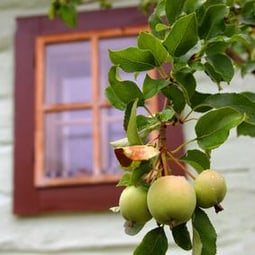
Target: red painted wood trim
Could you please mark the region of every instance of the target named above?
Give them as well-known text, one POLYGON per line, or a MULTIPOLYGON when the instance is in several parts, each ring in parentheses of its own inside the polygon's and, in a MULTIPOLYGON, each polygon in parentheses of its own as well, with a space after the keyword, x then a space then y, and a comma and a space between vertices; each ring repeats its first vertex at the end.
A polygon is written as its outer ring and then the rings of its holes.
MULTIPOLYGON (((104 184, 61 187, 54 187, 39 189, 34 187, 33 182, 34 150, 34 97, 35 79, 34 75, 35 71, 34 63, 35 55, 35 40, 36 36, 43 35, 69 33, 99 29, 108 29, 116 27, 123 27, 147 24, 147 19, 140 11, 135 8, 123 8, 104 11, 96 11, 83 13, 79 14, 79 21, 77 27, 74 29, 67 28, 60 20, 53 21, 49 21, 47 17, 41 16, 17 19, 17 29, 15 39, 15 101, 14 148, 14 189, 13 210, 14 214, 23 215, 29 215, 48 212, 70 212, 102 210, 107 210, 111 207, 117 205, 121 188, 115 188, 116 183, 108 184, 104 184)), ((174 141, 178 144, 182 141, 182 133, 179 128, 175 133, 174 137, 169 137, 170 144, 174 141)))

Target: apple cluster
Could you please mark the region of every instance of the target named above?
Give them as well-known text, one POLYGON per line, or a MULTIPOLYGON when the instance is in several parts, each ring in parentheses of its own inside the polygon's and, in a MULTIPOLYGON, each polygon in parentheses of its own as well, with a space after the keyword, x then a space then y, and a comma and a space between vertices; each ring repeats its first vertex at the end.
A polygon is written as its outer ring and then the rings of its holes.
POLYGON ((130 221, 136 224, 144 224, 153 217, 157 222, 159 224, 167 225, 173 227, 186 222, 191 219, 196 206, 203 208, 209 208, 215 206, 219 206, 219 203, 223 201, 227 190, 225 181, 222 175, 216 171, 209 169, 201 172, 192 185, 185 177, 170 175, 160 177, 153 182, 148 189, 141 186, 129 186, 125 188, 121 194, 119 201, 120 213, 127 221, 130 221))

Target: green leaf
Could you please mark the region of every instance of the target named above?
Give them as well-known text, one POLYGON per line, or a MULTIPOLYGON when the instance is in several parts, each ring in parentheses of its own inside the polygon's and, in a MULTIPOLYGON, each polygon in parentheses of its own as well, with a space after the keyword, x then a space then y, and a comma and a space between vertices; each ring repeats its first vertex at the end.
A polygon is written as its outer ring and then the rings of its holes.
POLYGON ((177 226, 172 229, 172 233, 175 243, 180 247, 185 250, 190 250, 192 249, 192 245, 189 232, 187 228, 186 223, 177 226))
POLYGON ((196 81, 190 69, 188 68, 183 68, 173 73, 173 75, 176 80, 181 87, 186 100, 186 102, 190 104, 190 100, 192 97, 195 91, 196 87, 196 81))
POLYGON ((253 61, 246 61, 246 62, 242 64, 241 69, 241 74, 243 78, 246 74, 253 73, 255 72, 255 60, 251 60, 253 61))
POLYGON ((202 209, 198 208, 197 207, 194 213, 192 221, 193 229, 193 250, 192 255, 216 255, 217 249, 216 247, 217 235, 215 230, 207 215, 202 209))
POLYGON ((229 130, 239 125, 245 119, 245 115, 229 107, 221 108, 209 112, 200 117, 196 124, 195 129, 196 132, 198 145, 205 150, 210 150, 214 149, 218 147, 226 141, 229 135, 229 130))
POLYGON ((148 75, 147 74, 144 80, 143 87, 143 89, 144 99, 148 99, 159 93, 161 89, 169 85, 169 82, 163 79, 153 79, 148 75))
POLYGON ((248 1, 243 1, 244 3, 241 9, 242 22, 246 24, 255 25, 255 2, 254 0, 250 0, 248 1))
POLYGON ((245 122, 241 123, 237 128, 237 135, 239 136, 241 135, 246 136, 255 137, 255 125, 250 124, 245 122))
POLYGON ((158 117, 160 121, 165 122, 169 121, 175 116, 175 112, 173 108, 169 106, 167 107, 162 111, 157 113, 157 117, 158 117))
POLYGON ((208 61, 205 65, 205 70, 212 80, 218 83, 222 81, 228 82, 228 83, 232 80, 234 73, 234 69, 233 64, 229 57, 224 54, 212 54, 214 55, 209 55, 207 61, 208 61))
POLYGON ((195 12, 180 18, 174 23, 167 37, 163 43, 168 50, 169 53, 173 56, 179 57, 183 55, 189 50, 196 44, 198 40, 197 23, 195 12))
POLYGON ((151 52, 152 51, 137 48, 135 47, 130 47, 125 49, 119 50, 109 50, 109 55, 111 60, 114 65, 118 65, 119 66, 126 72, 136 72, 145 71, 153 69, 156 66, 155 62, 154 57, 151 52))
POLYGON ((108 100, 111 104, 111 105, 120 110, 124 110, 126 106, 125 102, 121 101, 121 100, 115 93, 112 87, 111 86, 107 86, 109 87, 106 87, 105 91, 105 95, 108 100))
POLYGON ((140 165, 135 169, 132 172, 132 176, 131 180, 134 185, 141 185, 144 180, 142 178, 145 174, 149 173, 150 170, 151 172, 152 166, 150 161, 142 161, 140 165))
POLYGON ((141 231, 145 224, 139 224, 135 223, 132 221, 125 221, 124 226, 125 233, 128 235, 133 236, 137 234, 141 231))
POLYGON ((132 185, 131 176, 131 174, 129 173, 125 173, 125 175, 124 173, 116 186, 118 187, 123 186, 128 186, 132 185))
POLYGON ((112 66, 109 72, 108 77, 109 82, 111 87, 111 89, 107 89, 107 95, 109 100, 114 103, 114 105, 118 106, 119 109, 122 109, 123 106, 126 105, 137 98, 139 98, 139 105, 143 105, 143 95, 136 83, 132 81, 126 80, 120 80, 118 77, 117 68, 116 66, 112 66))
POLYGON ((246 97, 247 98, 252 102, 255 103, 255 93, 247 91, 246 92, 242 92, 241 95, 246 97))
POLYGON ((165 16, 165 0, 160 0, 162 1, 159 1, 155 8, 153 12, 150 16, 148 20, 148 21, 151 31, 153 34, 154 35, 161 39, 163 39, 165 35, 165 31, 158 31, 157 28, 158 24, 164 24, 164 22, 162 18, 163 17, 165 16))
POLYGON ((158 227, 148 232, 144 237, 142 241, 136 249, 135 248, 134 255, 165 255, 168 248, 168 243, 166 235, 163 227, 158 227))
POLYGON ((203 106, 203 102, 207 99, 206 98, 212 95, 208 93, 203 93, 196 91, 195 91, 191 99, 191 106, 194 111, 199 112, 205 112, 211 109, 212 107, 204 105, 203 106))
POLYGON ((190 165, 199 173, 203 172, 202 171, 210 168, 210 161, 208 155, 203 152, 199 150, 188 150, 180 159, 181 161, 186 163, 190 165))
POLYGON ((246 94, 230 93, 220 93, 222 94, 218 94, 212 95, 206 98, 202 104, 208 106, 216 108, 226 107, 228 106, 245 115, 246 115, 246 117, 245 121, 251 124, 255 125, 255 110, 254 112, 255 106, 255 102, 252 102, 253 98, 253 93, 246 94))
POLYGON ((222 4, 216 4, 208 7, 205 12, 202 20, 200 24, 199 25, 199 34, 200 38, 207 39, 209 39, 216 36, 216 35, 223 34, 225 29, 224 17, 227 15, 228 11, 226 5, 222 4))
POLYGON ((182 14, 184 5, 186 1, 187 0, 166 0, 166 15, 168 20, 170 24, 173 24, 178 17, 182 14))
POLYGON ((195 11, 203 4, 204 0, 186 0, 185 2, 184 11, 187 13, 191 13, 195 11))
POLYGON ((173 109, 178 113, 180 113, 184 108, 186 103, 185 98, 183 93, 175 84, 171 84, 171 85, 166 87, 161 90, 164 96, 165 96, 169 99, 170 99, 173 105, 173 109))
POLYGON ((130 116, 128 123, 127 130, 127 137, 130 145, 142 145, 143 143, 138 133, 136 118, 136 114, 138 99, 137 98, 133 104, 130 116))
POLYGON ((228 43, 224 41, 213 41, 209 43, 206 48, 205 51, 207 55, 214 55, 220 53, 224 53, 228 45, 228 43))
POLYGON ((77 20, 77 14, 76 9, 74 5, 62 5, 59 9, 59 15, 60 17, 63 21, 66 24, 70 27, 72 28, 76 26, 77 20))
POLYGON ((140 49, 149 50, 154 57, 155 61, 157 66, 159 66, 166 62, 169 58, 169 56, 168 52, 162 44, 162 42, 157 38, 153 35, 147 32, 141 32, 138 37, 138 46, 140 49))
POLYGON ((202 245, 200 237, 198 232, 193 226, 193 236, 192 245, 193 243, 192 251, 192 255, 201 255, 202 249, 202 245))

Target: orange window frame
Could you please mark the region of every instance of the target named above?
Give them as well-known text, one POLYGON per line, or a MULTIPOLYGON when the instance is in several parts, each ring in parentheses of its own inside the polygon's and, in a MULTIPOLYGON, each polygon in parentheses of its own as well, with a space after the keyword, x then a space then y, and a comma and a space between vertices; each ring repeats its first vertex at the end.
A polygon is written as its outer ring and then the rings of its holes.
MULTIPOLYGON (((100 86, 99 83, 100 72, 99 63, 99 49, 98 44, 101 39, 118 38, 131 36, 135 36, 140 32, 148 29, 148 26, 137 26, 131 27, 83 32, 77 33, 39 36, 36 40, 36 78, 35 101, 35 140, 34 185, 39 188, 53 186, 85 184, 110 183, 119 181, 120 175, 118 174, 101 174, 100 171, 101 167, 100 142, 100 109, 112 107, 107 101, 99 103, 100 86), (93 161, 94 163, 92 176, 85 176, 58 178, 60 177, 48 177, 44 175, 45 163, 45 137, 44 116, 49 113, 77 110, 85 110, 91 108, 93 117, 92 127, 93 131, 93 161), (92 65, 91 64, 92 78, 92 101, 97 103, 77 103, 44 105, 45 85, 45 50, 47 45, 70 42, 83 41, 89 41, 92 49, 91 55, 92 65)), ((157 112, 158 102, 156 98, 154 98, 149 101, 149 106, 152 112, 157 112)), ((154 72, 150 73, 153 77, 154 72)))

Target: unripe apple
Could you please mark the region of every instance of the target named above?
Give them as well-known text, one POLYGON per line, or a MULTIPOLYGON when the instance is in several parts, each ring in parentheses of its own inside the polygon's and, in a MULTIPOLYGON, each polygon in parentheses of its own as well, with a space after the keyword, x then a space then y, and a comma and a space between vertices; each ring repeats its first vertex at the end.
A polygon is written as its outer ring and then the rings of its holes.
POLYGON ((176 226, 189 220, 193 213, 196 206, 196 196, 195 191, 192 185, 182 176, 177 176, 171 175, 158 178, 151 186, 148 191, 147 200, 149 210, 152 215, 158 223, 170 225, 172 227, 176 226))
POLYGON ((144 224, 145 223, 152 218, 147 206, 147 192, 143 187, 127 186, 122 192, 119 200, 120 212, 121 214, 126 220, 131 221, 134 223, 140 224, 144 224))
POLYGON ((209 170, 205 170, 199 174, 194 183, 194 187, 196 192, 197 200, 197 205, 200 207, 204 208, 208 208, 216 205, 220 203, 224 199, 227 189, 225 180, 222 175, 217 172, 213 170, 207 169, 209 170))

